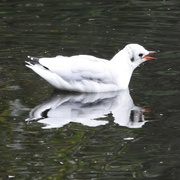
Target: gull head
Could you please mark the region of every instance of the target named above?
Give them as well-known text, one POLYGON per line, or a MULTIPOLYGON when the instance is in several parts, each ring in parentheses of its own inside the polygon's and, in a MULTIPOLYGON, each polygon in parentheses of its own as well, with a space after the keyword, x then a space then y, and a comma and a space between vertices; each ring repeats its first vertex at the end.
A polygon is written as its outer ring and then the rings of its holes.
POLYGON ((155 51, 149 51, 147 50, 142 46, 138 44, 128 44, 128 46, 127 44, 123 50, 125 50, 128 54, 130 62, 130 63, 133 68, 134 69, 142 63, 148 60, 153 60, 157 59, 148 55, 156 53, 155 51))

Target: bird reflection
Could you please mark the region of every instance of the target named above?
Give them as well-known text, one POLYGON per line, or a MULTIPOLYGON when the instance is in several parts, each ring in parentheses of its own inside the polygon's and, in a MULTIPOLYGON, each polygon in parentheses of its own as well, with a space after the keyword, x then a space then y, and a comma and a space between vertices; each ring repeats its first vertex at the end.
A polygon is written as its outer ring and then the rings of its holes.
POLYGON ((146 122, 143 114, 144 110, 140 107, 135 106, 128 90, 125 90, 117 92, 97 93, 68 93, 62 92, 54 93, 48 100, 32 109, 30 112, 29 118, 25 120, 29 122, 36 119, 39 123, 43 123, 44 125, 43 129, 58 128, 62 127, 68 123, 73 122, 80 123, 87 126, 94 127, 107 124, 108 122, 108 115, 111 114, 114 119, 114 123, 115 123, 121 126, 125 126, 131 128, 139 128, 143 126, 146 122))

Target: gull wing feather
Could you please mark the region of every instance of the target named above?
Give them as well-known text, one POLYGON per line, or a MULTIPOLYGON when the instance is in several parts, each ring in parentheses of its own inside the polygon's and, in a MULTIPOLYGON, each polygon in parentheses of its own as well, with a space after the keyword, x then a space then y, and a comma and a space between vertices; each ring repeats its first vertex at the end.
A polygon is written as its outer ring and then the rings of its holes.
POLYGON ((58 75, 66 81, 75 81, 90 80, 97 81, 100 83, 108 83, 107 81, 111 80, 111 73, 108 66, 109 66, 109 61, 92 56, 86 55, 80 55, 76 56, 67 57, 63 56, 58 56, 54 58, 43 58, 39 59, 39 63, 50 71, 58 75))

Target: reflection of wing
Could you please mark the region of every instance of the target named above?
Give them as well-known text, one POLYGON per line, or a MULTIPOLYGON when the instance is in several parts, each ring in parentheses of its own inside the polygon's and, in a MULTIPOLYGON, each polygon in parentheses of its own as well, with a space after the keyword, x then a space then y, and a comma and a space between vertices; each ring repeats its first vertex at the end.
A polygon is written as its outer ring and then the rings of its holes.
POLYGON ((106 115, 112 113, 114 118, 114 122, 122 126, 133 128, 141 127, 145 123, 143 115, 140 108, 135 106, 129 94, 129 90, 123 90, 125 91, 106 93, 78 94, 80 93, 70 94, 66 93, 66 94, 60 93, 62 94, 55 94, 48 100, 44 103, 38 106, 31 110, 29 119, 26 120, 28 121, 40 119, 39 122, 47 125, 43 128, 48 128, 61 127, 70 122, 76 122, 81 123, 88 126, 95 126, 104 125, 108 123, 106 115), (101 118, 101 120, 97 119, 101 118))
POLYGON ((81 55, 77 56, 67 57, 61 56, 57 56, 57 57, 53 59, 49 58, 40 58, 39 63, 48 69, 52 72, 57 74, 61 77, 66 81, 70 81, 74 80, 78 81, 87 80, 96 80, 105 83, 105 81, 111 79, 111 74, 109 71, 108 65, 107 65, 109 61, 97 58, 93 56, 85 55, 81 55))
POLYGON ((111 93, 110 97, 105 93, 100 93, 100 97, 99 94, 93 93, 91 94, 54 94, 51 99, 50 99, 44 103, 34 108, 30 113, 30 118, 27 120, 42 119, 42 120, 38 121, 45 124, 47 124, 46 128, 61 127, 66 124, 73 121, 74 122, 78 122, 88 126, 96 126, 103 125, 107 124, 107 121, 103 120, 94 120, 100 117, 104 117, 108 113, 111 106, 109 102, 109 98, 114 98, 116 97, 116 94, 111 93), (107 95, 107 96, 103 97, 105 94, 107 95))

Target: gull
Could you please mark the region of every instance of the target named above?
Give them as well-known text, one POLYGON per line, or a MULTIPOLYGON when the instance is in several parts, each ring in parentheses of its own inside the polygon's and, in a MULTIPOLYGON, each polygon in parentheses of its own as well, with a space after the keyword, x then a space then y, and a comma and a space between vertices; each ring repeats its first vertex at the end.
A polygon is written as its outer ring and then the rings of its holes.
POLYGON ((109 92, 122 90, 128 88, 131 77, 134 69, 142 63, 148 60, 155 60, 156 58, 147 55, 152 54, 156 51, 148 51, 142 46, 138 44, 128 44, 121 50, 110 60, 99 58, 89 55, 75 55, 70 57, 59 55, 55 57, 49 58, 46 57, 40 58, 29 56, 27 57, 31 60, 26 61, 26 66, 30 68, 48 82, 56 89, 68 91, 85 92, 109 92))

